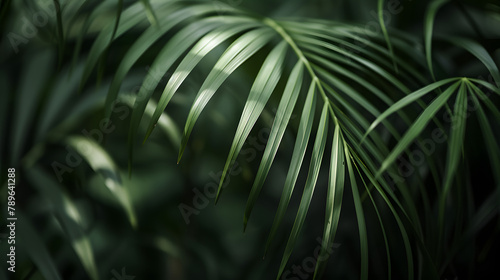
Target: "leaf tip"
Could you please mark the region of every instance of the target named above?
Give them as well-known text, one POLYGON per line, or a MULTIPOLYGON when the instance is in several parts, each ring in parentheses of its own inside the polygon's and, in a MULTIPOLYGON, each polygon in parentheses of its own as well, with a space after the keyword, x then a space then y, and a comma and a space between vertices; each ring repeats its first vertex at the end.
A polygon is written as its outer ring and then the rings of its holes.
POLYGON ((143 141, 143 144, 147 141, 152 132, 154 128, 154 126, 150 126, 147 131, 143 141))
POLYGON ((220 187, 219 189, 216 196, 214 204, 217 205, 218 202, 220 197, 221 191, 220 187))

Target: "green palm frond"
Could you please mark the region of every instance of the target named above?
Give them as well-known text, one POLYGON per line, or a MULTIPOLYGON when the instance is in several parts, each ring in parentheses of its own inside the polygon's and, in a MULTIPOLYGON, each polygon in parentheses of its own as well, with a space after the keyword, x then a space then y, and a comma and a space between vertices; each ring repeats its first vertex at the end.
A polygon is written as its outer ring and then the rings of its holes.
MULTIPOLYGON (((46 149, 68 147, 84 160, 123 212, 136 231, 142 217, 126 184, 117 158, 127 158, 129 176, 136 176, 138 141, 154 138, 155 129, 160 128, 171 143, 178 148, 177 164, 190 148, 190 139, 218 95, 224 94, 224 85, 242 81, 235 99, 242 100, 242 107, 216 188, 215 203, 221 200, 225 184, 246 142, 274 104, 277 111, 271 115, 269 135, 251 181, 243 217, 243 231, 247 230, 252 212, 258 211, 257 202, 279 158, 279 151, 286 149, 288 132, 294 141, 276 212, 263 247, 265 257, 270 252, 297 190, 302 191, 280 263, 276 279, 281 279, 299 242, 315 197, 320 196, 325 206, 321 246, 312 277, 319 280, 328 266, 329 246, 339 239, 344 209, 352 207, 352 218, 356 219, 359 279, 368 279, 373 269, 372 253, 382 247, 388 264, 384 272, 389 280, 406 275, 408 279, 439 279, 465 241, 475 237, 485 224, 498 214, 498 197, 500 193, 500 147, 496 131, 500 118, 498 107, 500 73, 492 52, 475 39, 437 32, 438 12, 448 7, 448 1, 432 1, 427 7, 423 23, 423 38, 396 30, 384 22, 383 8, 387 1, 379 0, 375 9, 380 32, 373 32, 362 25, 316 19, 261 16, 222 3, 177 1, 117 1, 73 3, 55 0, 55 17, 47 24, 57 32, 52 37, 54 49, 35 53, 19 65, 19 86, 14 88, 1 69, 0 86, 12 93, 13 123, 9 138, 0 137, 0 147, 11 144, 12 149, 2 156, 11 164, 22 167, 31 186, 52 205, 49 210, 90 279, 101 279, 92 242, 85 232, 86 224, 82 208, 68 193, 65 186, 47 175, 39 161, 53 159, 46 149), (102 135, 98 141, 74 134, 83 121, 98 111, 109 123, 118 107, 124 104, 131 117, 125 116, 126 156, 105 145, 113 135, 102 135), (495 186, 490 198, 477 207, 468 195, 473 193, 467 156, 471 155, 468 131, 480 132, 489 161, 489 171, 495 186), (197 80, 194 94, 181 96, 190 102, 183 128, 180 132, 169 110, 190 80, 197 80), (474 71, 448 71, 452 66, 435 59, 441 49, 466 56, 474 71), (415 159, 415 148, 435 138, 442 138, 443 147, 426 154, 420 152, 420 161, 406 175, 400 162, 415 159), (52 64, 58 65, 56 72, 36 72, 52 64), (476 72, 490 74, 492 82, 477 78, 476 72), (147 75, 138 74, 144 64, 150 65, 147 75), (380 235, 383 245, 371 242, 380 235), (324 188, 321 180, 323 173, 327 174, 324 188), (123 40, 129 43, 124 47, 116 47, 123 40), (141 84, 136 93, 130 87, 141 84), (306 172, 304 183, 300 173, 306 172), (88 45, 89 52, 81 51, 88 45)), ((41 239, 25 232, 24 237, 37 252, 28 254, 43 276, 52 279, 62 278, 41 239)), ((6 101, 0 105, 0 129, 4 129, 8 107, 6 101)), ((23 231, 29 231, 34 225, 22 224, 23 231)))
MULTIPOLYGON (((443 224, 443 213, 451 182, 458 165, 465 127, 463 113, 469 79, 449 78, 430 84, 415 68, 421 66, 421 61, 410 61, 400 58, 395 53, 413 54, 417 57, 423 55, 407 39, 393 34, 391 40, 384 25, 382 35, 367 32, 355 26, 324 21, 306 20, 299 22, 291 20, 278 21, 268 18, 261 18, 230 8, 212 18, 213 7, 202 5, 179 8, 178 12, 170 13, 158 27, 152 26, 129 50, 123 59, 107 98, 106 113, 112 111, 111 101, 116 97, 121 82, 130 68, 152 43, 177 24, 183 26, 188 16, 200 17, 197 21, 180 29, 162 50, 153 63, 161 75, 170 70, 176 60, 181 62, 172 73, 160 97, 155 113, 149 123, 146 138, 150 135, 156 124, 160 113, 164 111, 172 97, 198 63, 216 47, 231 42, 207 76, 194 101, 186 122, 179 153, 180 161, 190 135, 205 107, 226 79, 259 51, 271 50, 255 78, 242 114, 220 181, 216 202, 221 193, 224 180, 254 125, 280 80, 288 80, 271 132, 271 137, 267 145, 248 201, 244 219, 245 228, 279 145, 298 96, 305 93, 300 85, 310 83, 300 127, 297 142, 282 198, 266 247, 266 252, 287 207, 306 151, 315 109, 316 97, 323 108, 312 155, 308 178, 297 217, 288 242, 278 276, 282 273, 300 232, 313 194, 329 129, 328 118, 332 119, 335 126, 334 148, 331 154, 344 148, 347 165, 330 170, 330 177, 334 178, 347 167, 357 215, 362 253, 362 279, 368 276, 368 253, 363 205, 356 181, 355 165, 360 164, 366 168, 357 169, 361 176, 372 177, 384 186, 381 174, 387 171, 397 173, 393 163, 419 137, 436 115, 459 89, 455 107, 456 123, 451 124, 462 128, 451 131, 446 171, 440 205, 440 224, 443 224), (409 124, 411 118, 401 109, 415 102, 425 109, 402 136, 394 125, 386 121, 386 117, 397 111, 409 124), (393 147, 388 145, 374 128, 382 121, 390 133, 399 142, 393 147), (292 50, 296 65, 290 74, 284 73, 283 64, 288 49, 292 50), (443 86, 449 86, 428 105, 423 102, 423 98, 443 86), (354 165, 353 156, 360 162, 354 165), (361 42, 365 48, 358 47, 361 42), (402 67, 396 70, 396 64, 402 67)), ((134 106, 133 119, 129 136, 129 148, 131 160, 138 127, 147 101, 157 85, 157 77, 150 76, 143 82, 154 86, 141 88, 139 102, 134 106)), ((423 238, 414 203, 408 190, 403 191, 403 201, 396 197, 386 184, 386 188, 374 188, 379 195, 392 197, 398 208, 414 225, 414 233, 423 238)), ((340 198, 335 199, 333 186, 327 203, 329 219, 325 223, 325 240, 333 240, 340 212, 343 191, 339 191, 340 198)), ((479 58, 496 78, 498 71, 489 57, 479 47, 458 39, 450 39, 479 58)), ((427 21, 426 42, 427 64, 434 78, 431 55, 432 21, 440 3, 435 3, 430 9, 427 21)), ((406 241, 409 277, 413 277, 412 253, 406 241)), ((398 190, 409 189, 409 184, 399 183, 398 190)), ((369 186, 367 194, 373 199, 369 186)))

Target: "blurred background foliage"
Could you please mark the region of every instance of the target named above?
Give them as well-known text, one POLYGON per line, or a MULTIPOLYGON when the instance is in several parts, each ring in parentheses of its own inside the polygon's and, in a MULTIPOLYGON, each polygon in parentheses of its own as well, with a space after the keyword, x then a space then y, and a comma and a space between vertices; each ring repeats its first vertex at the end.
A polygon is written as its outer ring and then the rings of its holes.
MULTIPOLYGON (((215 206, 213 196, 206 198, 198 194, 217 188, 248 92, 271 46, 266 46, 228 78, 207 105, 192 133, 181 162, 176 163, 184 124, 194 99, 205 78, 231 42, 225 42, 205 56, 180 87, 146 142, 141 143, 161 95, 175 68, 155 74, 159 86, 151 88, 152 96, 133 142, 133 158, 129 177, 129 136, 131 119, 137 93, 144 87, 143 80, 156 69, 151 66, 161 50, 183 27, 204 17, 190 16, 160 37, 140 56, 119 84, 119 95, 111 112, 105 100, 119 65, 124 61, 128 50, 148 28, 170 23, 168 15, 194 12, 197 1, 175 1, 177 6, 165 6, 165 1, 55 1, 49 0, 23 1, 1 0, 0 39, 0 156, 2 213, 6 216, 7 187, 6 169, 16 167, 17 252, 15 276, 2 267, 0 279, 118 279, 123 272, 138 279, 275 279, 301 198, 313 149, 309 146, 290 205, 268 253, 263 260, 265 245, 282 192, 301 118, 301 109, 294 109, 275 160, 245 232, 242 226, 246 203, 257 172, 286 81, 280 81, 242 149, 236 174, 227 176, 225 192, 215 206), (102 30, 113 31, 101 40, 103 51, 97 58, 91 54, 102 30), (133 6, 138 12, 137 23, 122 20, 133 6), (120 27, 133 24, 121 35, 120 27)), ((434 37, 453 36, 469 39, 481 47, 484 60, 444 39, 432 41, 435 79, 427 67, 424 40, 429 31, 423 29, 430 24, 429 12, 439 1, 399 1, 397 14, 387 11, 390 1, 383 2, 389 36, 394 43, 394 55, 408 66, 408 75, 393 68, 391 57, 379 25, 377 1, 313 0, 267 1, 229 0, 220 2, 202 1, 213 9, 207 14, 224 16, 234 9, 248 11, 242 17, 284 19, 311 26, 325 22, 302 20, 308 18, 327 20, 334 30, 337 25, 376 31, 365 37, 383 50, 383 61, 371 61, 392 74, 413 92, 437 80, 453 77, 477 78, 491 84, 483 92, 498 90, 498 69, 489 67, 500 62, 500 6, 498 1, 448 1, 438 10, 433 25, 434 37)), ((476 120, 476 111, 468 122, 460 166, 445 217, 453 221, 442 241, 434 234, 438 205, 433 171, 443 176, 447 163, 447 143, 437 144, 431 158, 403 182, 413 197, 420 221, 402 221, 410 231, 415 279, 480 279, 497 274, 500 246, 499 191, 494 162, 499 160, 498 147, 499 131, 498 94, 492 93, 487 117, 491 126, 490 146, 484 144, 485 137, 476 120), (424 224, 425 239, 411 232, 411 222, 424 224), (429 209, 425 210, 419 192, 423 188, 430 193, 429 209), (428 260, 421 247, 439 251, 428 260)), ((380 197, 376 197, 378 211, 366 199, 363 206, 367 231, 369 279, 408 278, 407 254, 398 225, 380 197), (379 216, 383 217, 385 230, 380 231, 379 216)), ((354 196, 345 190, 334 249, 321 279, 358 279, 364 259, 354 196)), ((300 237, 284 270, 293 272, 280 279, 313 279, 313 273, 298 274, 294 269, 313 256, 323 237, 330 151, 329 145, 300 237)), ((368 73, 360 75, 396 102, 407 94, 368 73)), ((389 150, 398 143, 385 128, 377 128, 389 150)), ((390 106, 360 90, 373 106, 383 112, 390 106)), ((394 116, 389 121, 402 136, 409 126, 394 116)), ((285 72, 290 72, 297 59, 289 52, 284 64, 285 72)), ((422 110, 416 106, 406 111, 413 123, 422 110)), ((371 123, 376 117, 354 105, 371 123)), ((3 260, 8 246, 3 238, 0 246, 3 260)), ((304 89, 297 104, 306 103, 304 89)), ((433 130, 428 128, 422 137, 429 137, 433 130)))

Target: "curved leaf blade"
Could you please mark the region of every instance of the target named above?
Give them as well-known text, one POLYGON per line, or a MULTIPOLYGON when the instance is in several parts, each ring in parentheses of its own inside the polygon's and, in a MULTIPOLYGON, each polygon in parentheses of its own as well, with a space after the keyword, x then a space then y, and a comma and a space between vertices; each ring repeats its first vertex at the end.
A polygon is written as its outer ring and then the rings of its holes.
POLYGON ((466 90, 467 84, 461 83, 455 103, 453 116, 450 130, 451 130, 447 154, 447 159, 445 169, 444 181, 442 187, 442 191, 439 203, 439 214, 438 218, 439 230, 439 237, 441 241, 443 237, 442 235, 445 225, 444 214, 446 203, 453 179, 456 175, 456 171, 460 161, 464 139, 467 114, 467 92, 466 90))
MULTIPOLYGON (((165 109, 176 91, 195 67, 208 53, 231 37, 247 29, 253 28, 257 26, 256 22, 245 20, 245 18, 235 18, 227 19, 228 20, 235 25, 229 27, 223 26, 205 35, 195 44, 181 62, 172 75, 164 89, 158 102, 158 106, 155 111, 153 116, 149 123, 144 141, 149 137, 160 115, 165 109)), ((187 44, 185 40, 181 40, 182 36, 179 36, 178 46, 171 51, 174 51, 187 44)), ((190 31, 186 30, 186 36, 194 36, 189 34, 191 34, 199 32, 199 30, 203 30, 203 27, 196 27, 196 31, 190 31)), ((181 53, 176 53, 176 55, 166 51, 165 54, 166 58, 177 57, 181 55, 181 53)), ((143 97, 140 104, 145 103, 147 98, 148 97, 143 97)), ((158 63, 158 67, 162 67, 165 63, 158 63)), ((158 61, 162 61, 162 59, 157 59, 158 61)), ((136 124, 131 127, 135 128, 136 124)))
POLYGON ((418 100, 422 97, 436 89, 446 84, 450 83, 459 79, 460 78, 450 78, 436 82, 435 82, 409 94, 391 106, 378 117, 375 120, 370 126, 363 137, 363 139, 380 123, 386 118, 390 115, 398 111, 404 107, 418 100))
MULTIPOLYGON (((440 108, 446 103, 449 98, 457 88, 461 82, 456 82, 447 89, 432 101, 432 102, 421 114, 418 118, 407 131, 381 165, 380 169, 377 173, 377 177, 389 167, 396 159, 415 139, 420 134, 440 108)), ((436 83, 432 84, 435 85, 436 83)))
MULTIPOLYGON (((179 129, 171 117, 164 112, 160 117, 158 121, 158 126, 160 130, 164 132, 166 137, 170 140, 174 147, 178 147, 180 145, 181 135, 179 129)), ((122 94, 119 98, 120 102, 124 102, 126 104, 132 109, 137 98, 134 94, 122 94)), ((152 99, 150 99, 143 113, 149 118, 151 118, 158 104, 152 99)))
POLYGON ((326 205, 325 226, 324 225, 323 241, 315 269, 313 279, 317 279, 322 271, 325 269, 329 255, 328 249, 333 243, 337 232, 340 215, 341 210, 345 179, 345 162, 343 140, 341 133, 340 125, 336 124, 332 144, 332 148, 327 195, 326 205))
POLYGON ((276 214, 266 243, 264 257, 267 253, 271 243, 284 216, 292 195, 302 164, 307 148, 312 129, 314 118, 314 110, 316 106, 316 84, 313 80, 310 85, 302 112, 296 140, 292 155, 292 159, 290 164, 282 193, 276 214))
POLYGON ((426 12, 424 26, 424 32, 425 50, 427 65, 431 74, 432 79, 436 81, 433 68, 432 57, 432 41, 434 22, 437 12, 441 7, 450 0, 438 0, 430 3, 426 12))
POLYGON ((88 163, 93 170, 101 175, 105 184, 113 195, 114 195, 127 214, 129 221, 133 227, 137 227, 137 221, 135 212, 128 193, 123 186, 121 178, 118 171, 118 168, 108 153, 96 142, 86 137, 80 136, 70 136, 65 141, 68 145, 76 150, 88 163))
MULTIPOLYGON (((145 109, 152 94, 164 74, 172 65, 191 45, 204 36, 191 50, 183 60, 169 80, 166 87, 163 92, 150 120, 145 139, 147 139, 158 121, 160 120, 165 108, 177 89, 191 71, 208 52, 230 37, 244 30, 255 26, 255 22, 249 22, 247 18, 227 17, 210 17, 193 23, 189 25, 177 33, 161 51, 155 60, 148 75, 145 79, 141 87, 133 109, 128 137, 129 155, 129 174, 131 170, 134 140, 145 109), (204 53, 199 53, 193 57, 193 52, 207 37, 218 35, 217 40, 205 45, 204 53), (229 24, 234 23, 229 29, 223 24, 229 24), (186 67, 187 61, 189 61, 189 66, 186 67), (174 86, 172 84, 174 80, 176 82, 174 86), (182 78, 178 77, 183 74, 182 78)), ((207 8, 204 13, 212 10, 207 8)))
POLYGON ((150 22, 152 26, 158 26, 158 20, 156 15, 153 9, 149 0, 141 0, 141 1, 145 7, 147 15, 147 17, 150 22))
POLYGON ((83 230, 82 222, 82 218, 76 206, 69 196, 64 191, 60 185, 42 171, 40 167, 35 166, 25 170, 27 178, 35 188, 51 202, 57 212, 57 217, 69 239, 84 268, 92 280, 98 280, 98 270, 95 262, 94 255, 90 240, 83 230))
POLYGON ((471 94, 473 100, 475 105, 478 109, 477 114, 478 114, 477 118, 481 129, 488 152, 488 156, 490 160, 493 175, 498 188, 500 191, 500 172, 497 171, 500 170, 500 148, 498 142, 495 138, 492 128, 489 122, 485 112, 480 103, 479 100, 485 97, 484 93, 478 88, 471 84, 471 86, 475 94, 471 94))
POLYGON ((480 61, 481 61, 488 70, 493 78, 497 86, 500 86, 500 73, 498 68, 495 62, 486 49, 480 44, 469 39, 452 37, 447 37, 446 40, 456 45, 457 46, 461 47, 476 57, 480 61))
POLYGON ((383 5, 385 2, 385 0, 378 0, 378 16, 379 24, 383 33, 389 52, 390 55, 392 60, 393 66, 396 72, 398 72, 398 69, 393 49, 389 35, 384 21, 384 12, 383 5))
POLYGON ((462 84, 459 89, 458 94, 454 107, 454 114, 451 125, 450 141, 448 147, 445 176, 443 187, 443 195, 445 196, 449 189, 460 159, 461 154, 464 140, 466 124, 467 114, 467 94, 466 85, 462 84))
POLYGON ((246 33, 232 43, 217 62, 213 69, 206 78, 199 91, 189 113, 185 126, 178 158, 179 163, 190 135, 195 123, 205 106, 221 85, 227 78, 231 74, 243 63, 270 41, 274 34, 272 30, 268 28, 259 28, 246 33))
POLYGON ((354 174, 351 161, 351 156, 349 151, 347 145, 345 145, 345 154, 349 176, 355 209, 358 225, 359 236, 360 240, 361 259, 360 280, 368 280, 368 243, 366 227, 363 209, 362 202, 359 195, 359 191, 354 174))
POLYGON ((233 164, 251 130, 255 124, 281 77, 283 69, 283 63, 286 55, 287 45, 285 41, 281 41, 268 55, 254 81, 240 119, 223 171, 220 181, 217 194, 215 201, 217 202, 222 191, 222 185, 228 170, 233 164))
MULTIPOLYGON (((91 74, 93 69, 101 56, 105 51, 109 44, 112 39, 113 32, 114 26, 108 26, 101 31, 95 40, 90 50, 88 57, 86 58, 86 62, 82 78, 80 82, 80 89, 82 89, 84 84, 86 83, 91 74)), ((136 25, 140 23, 143 19, 143 13, 144 11, 140 3, 136 3, 128 8, 122 13, 121 18, 121 22, 124 24, 120 24, 115 33, 114 38, 116 39, 136 25)))
POLYGON ((303 193, 296 218, 289 237, 282 259, 277 279, 279 279, 286 265, 298 238, 307 214, 321 166, 328 132, 328 103, 324 103, 319 125, 318 127, 311 160, 309 171, 303 193))
POLYGON ((178 23, 194 15, 184 9, 171 14, 163 20, 160 27, 152 26, 145 30, 141 35, 128 50, 124 56, 115 72, 113 79, 108 91, 105 106, 105 117, 108 118, 111 114, 112 109, 112 104, 116 99, 121 85, 128 72, 141 56, 162 36, 178 23))
POLYGON ((267 144, 255 179, 247 202, 244 219, 244 230, 251 213, 251 212, 266 178, 268 174, 284 133, 289 121, 301 90, 303 77, 303 63, 299 60, 293 69, 289 78, 279 105, 276 114, 269 136, 267 144))

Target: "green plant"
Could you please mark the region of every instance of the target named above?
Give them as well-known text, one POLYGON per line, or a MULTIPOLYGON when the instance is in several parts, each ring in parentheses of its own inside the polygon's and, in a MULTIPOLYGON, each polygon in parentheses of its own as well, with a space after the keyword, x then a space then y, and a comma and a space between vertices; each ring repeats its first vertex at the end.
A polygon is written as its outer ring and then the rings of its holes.
MULTIPOLYGON (((317 280, 327 267, 328 247, 337 240, 343 217, 356 219, 356 230, 343 229, 346 234, 357 235, 358 244, 345 243, 357 250, 354 273, 338 273, 354 278, 433 279, 482 275, 472 265, 488 253, 485 248, 498 236, 500 189, 499 110, 498 29, 485 27, 489 20, 498 25, 500 7, 495 2, 477 1, 473 16, 462 8, 474 5, 465 1, 431 1, 425 9, 421 35, 386 27, 387 2, 378 0, 376 24, 356 24, 319 19, 300 18, 280 19, 256 15, 224 3, 180 1, 54 1, 54 10, 46 12, 46 23, 37 25, 22 20, 44 10, 42 1, 20 3, 2 2, 2 29, 15 29, 2 38, 2 63, 11 69, 2 68, 1 84, 8 94, 2 94, 1 131, 10 136, 1 138, 2 168, 15 167, 22 183, 19 238, 27 241, 20 245, 25 253, 18 278, 33 277, 60 279, 72 273, 59 270, 79 268, 72 277, 97 279, 105 277, 113 266, 95 261, 116 245, 102 244, 122 230, 130 237, 124 244, 139 243, 126 251, 140 253, 144 243, 153 244, 154 254, 164 250, 171 264, 169 277, 176 278, 176 259, 188 264, 192 255, 203 254, 195 239, 183 239, 184 226, 169 214, 155 215, 146 205, 167 190, 152 189, 143 191, 136 186, 168 181, 186 184, 192 174, 172 174, 162 178, 158 163, 165 169, 173 170, 171 147, 164 147, 164 138, 154 132, 160 126, 175 147, 180 146, 177 163, 181 165, 194 128, 216 93, 234 96, 236 101, 218 101, 220 113, 240 118, 235 131, 225 133, 233 139, 221 175, 215 201, 222 200, 223 184, 254 127, 271 127, 260 162, 242 168, 255 171, 243 218, 244 230, 281 147, 292 153, 288 164, 278 161, 287 170, 278 207, 263 249, 270 252, 295 192, 301 196, 279 267, 278 279, 287 269, 290 257, 304 229, 307 212, 315 206, 311 199, 319 187, 326 192, 321 250, 313 274, 317 280), (435 19, 442 9, 464 18, 474 29, 452 32, 444 28, 434 35, 435 19), (117 230, 102 225, 117 215, 114 205, 121 205, 133 230, 122 221, 112 221, 117 230), (154 224, 164 218, 172 229, 165 232, 154 224), (71 242, 71 248, 50 241, 63 236, 71 242), (183 132, 177 131, 176 120, 187 114, 183 132), (307 172, 301 195, 295 187, 303 184, 300 171, 307 172), (241 113, 231 112, 229 107, 244 103, 241 113), (30 38, 23 33, 28 27, 36 34, 30 38), (321 180, 320 171, 328 174, 328 181, 321 180), (41 235, 34 234, 33 227, 42 228, 41 235), (63 257, 79 260, 65 264, 63 257), (270 112, 270 105, 278 105, 275 113, 270 112), (293 145, 284 138, 293 134, 293 145), (44 224, 37 224, 33 218, 42 218, 44 224), (486 233, 490 242, 478 239, 486 233), (249 92, 245 102, 241 101, 244 92, 249 92), (381 250, 385 256, 374 260, 381 250), (485 169, 478 172, 477 163, 485 169), (122 171, 128 164, 128 174, 122 171)), ((181 191, 177 188, 162 209, 166 212, 177 211, 181 191)), ((224 125, 214 117, 201 128, 202 135, 224 125)), ((2 196, 7 193, 7 183, 3 185, 2 196)), ((155 271, 148 271, 145 275, 156 277, 155 271)))

